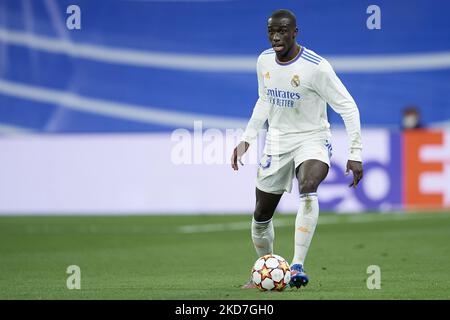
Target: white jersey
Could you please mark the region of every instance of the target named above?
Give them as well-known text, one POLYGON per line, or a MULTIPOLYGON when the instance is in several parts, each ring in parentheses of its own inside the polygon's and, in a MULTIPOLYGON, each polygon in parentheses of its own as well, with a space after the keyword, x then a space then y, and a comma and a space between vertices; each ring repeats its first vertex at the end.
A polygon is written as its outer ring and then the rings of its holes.
POLYGON ((269 124, 264 153, 269 154, 282 154, 295 150, 304 139, 326 139, 331 136, 330 127, 327 116, 327 103, 342 117, 349 137, 349 160, 361 161, 361 152, 362 148, 359 112, 354 100, 335 73, 328 61, 314 52, 302 47, 298 55, 292 60, 285 63, 279 62, 273 49, 269 49, 261 53, 257 61, 257 70, 259 98, 254 108, 253 113, 241 140, 251 143, 255 141, 257 134, 267 119, 269 124))

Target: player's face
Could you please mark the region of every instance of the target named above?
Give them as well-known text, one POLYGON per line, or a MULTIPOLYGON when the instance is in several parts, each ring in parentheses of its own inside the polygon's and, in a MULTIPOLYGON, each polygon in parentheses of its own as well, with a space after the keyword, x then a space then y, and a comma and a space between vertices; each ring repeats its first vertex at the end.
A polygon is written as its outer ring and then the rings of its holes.
POLYGON ((269 40, 273 48, 277 55, 282 56, 286 55, 296 42, 297 29, 296 26, 291 23, 290 19, 286 18, 269 18, 268 23, 268 34, 269 40))

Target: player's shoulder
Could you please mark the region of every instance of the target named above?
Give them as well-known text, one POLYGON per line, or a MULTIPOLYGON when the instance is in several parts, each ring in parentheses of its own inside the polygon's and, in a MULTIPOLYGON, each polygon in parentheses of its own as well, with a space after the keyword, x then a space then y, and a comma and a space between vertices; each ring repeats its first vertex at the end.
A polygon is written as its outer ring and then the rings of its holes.
POLYGON ((276 54, 275 53, 275 52, 273 48, 268 48, 270 49, 267 49, 261 52, 259 56, 260 57, 272 55, 276 54))
POLYGON ((261 52, 258 57, 258 63, 261 63, 265 61, 273 61, 275 54, 275 52, 272 47, 261 52))
POLYGON ((300 55, 300 58, 307 63, 306 65, 310 66, 313 70, 320 71, 326 71, 332 68, 330 64, 327 60, 327 59, 321 56, 321 55, 310 49, 305 47, 302 47, 300 55))

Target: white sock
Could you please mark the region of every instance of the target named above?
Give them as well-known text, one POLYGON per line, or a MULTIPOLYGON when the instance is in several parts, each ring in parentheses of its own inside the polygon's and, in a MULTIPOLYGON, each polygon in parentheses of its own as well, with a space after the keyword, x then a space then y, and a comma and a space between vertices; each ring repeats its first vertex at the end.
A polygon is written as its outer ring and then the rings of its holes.
POLYGON ((267 221, 259 222, 253 218, 252 220, 251 233, 254 246, 257 253, 259 257, 264 255, 273 253, 274 229, 274 227, 271 219, 267 221))
POLYGON ((305 259, 317 224, 319 213, 319 206, 317 193, 305 193, 300 195, 300 207, 296 216, 295 229, 295 243, 294 256, 291 264, 304 264, 305 259))

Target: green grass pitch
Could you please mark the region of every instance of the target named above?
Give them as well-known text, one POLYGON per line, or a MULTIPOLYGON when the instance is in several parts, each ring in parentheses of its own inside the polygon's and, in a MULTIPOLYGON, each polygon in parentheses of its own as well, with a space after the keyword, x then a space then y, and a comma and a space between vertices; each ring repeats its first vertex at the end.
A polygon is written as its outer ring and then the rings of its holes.
MULTIPOLYGON (((450 213, 417 214, 374 214, 342 215, 322 214, 305 264, 311 283, 301 290, 289 289, 282 292, 260 292, 255 289, 239 289, 249 277, 250 269, 256 257, 250 238, 250 215, 196 216, 94 216, 0 217, 0 299, 255 299, 259 300, 272 299, 450 299, 450 213), (68 290, 66 286, 66 267, 77 264, 81 269, 81 290, 68 290), (369 290, 366 285, 368 265, 378 265, 381 269, 381 290, 369 290)), ((274 251, 291 262, 293 249, 294 215, 279 215, 275 216, 276 228, 274 251)))

